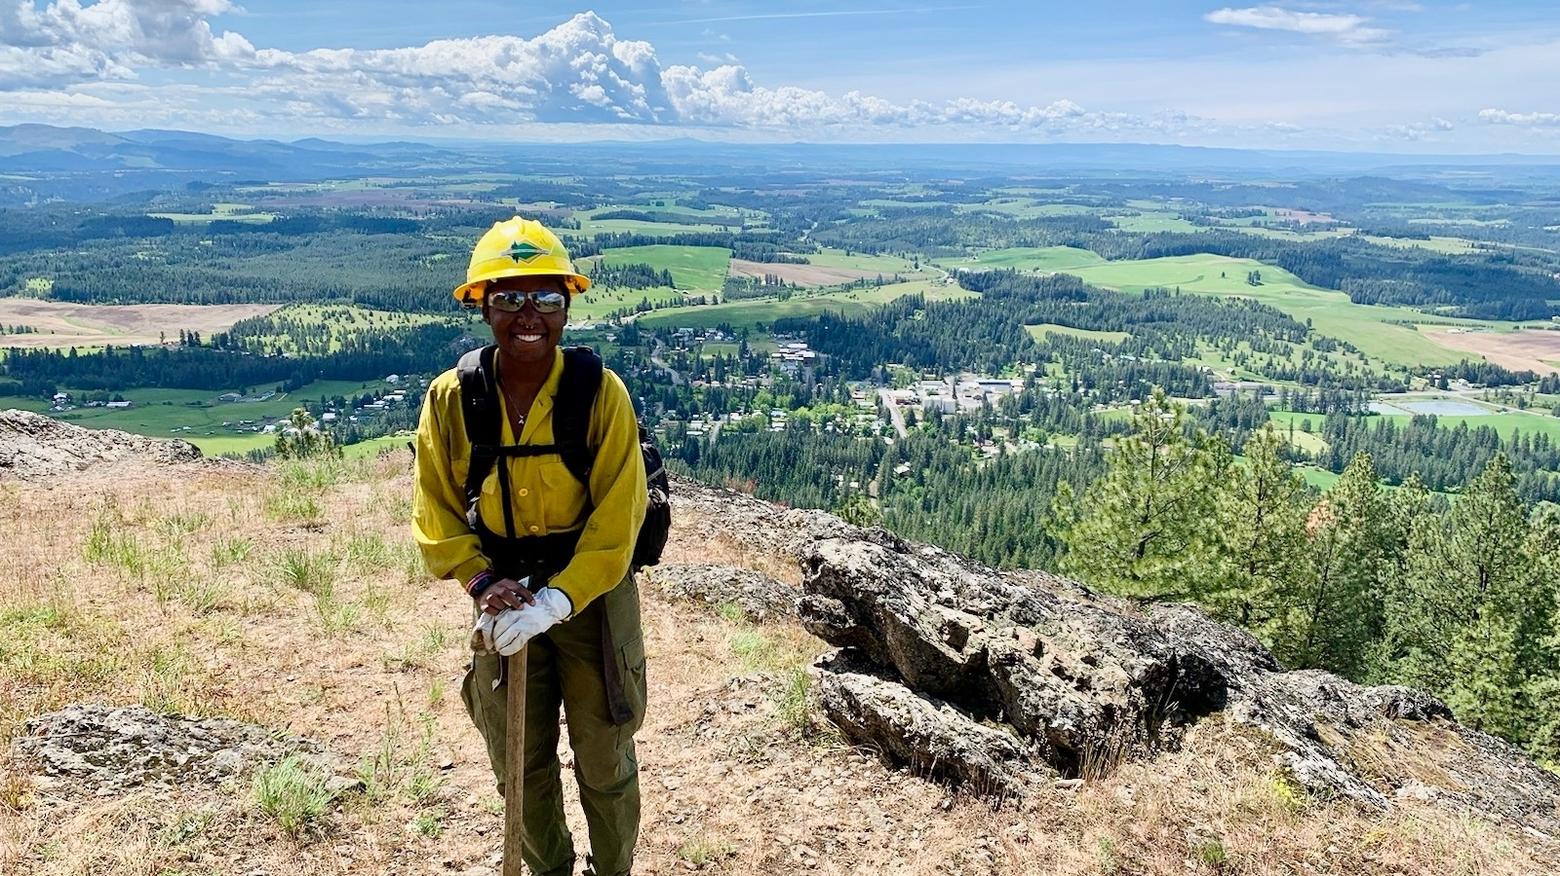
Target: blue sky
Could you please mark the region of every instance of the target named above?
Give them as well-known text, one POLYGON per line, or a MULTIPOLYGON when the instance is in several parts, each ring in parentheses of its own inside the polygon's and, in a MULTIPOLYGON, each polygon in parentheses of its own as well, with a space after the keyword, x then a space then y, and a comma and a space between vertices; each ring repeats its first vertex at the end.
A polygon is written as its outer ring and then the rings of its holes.
POLYGON ((1143 142, 1271 148, 1430 152, 1560 152, 1560 11, 1553 2, 1442 3, 1425 0, 1356 0, 1352 2, 988 2, 657 0, 597 4, 283 0, 0 0, 0 120, 82 124, 115 129, 160 126, 251 136, 408 136, 556 140, 694 137, 754 141, 1143 142))

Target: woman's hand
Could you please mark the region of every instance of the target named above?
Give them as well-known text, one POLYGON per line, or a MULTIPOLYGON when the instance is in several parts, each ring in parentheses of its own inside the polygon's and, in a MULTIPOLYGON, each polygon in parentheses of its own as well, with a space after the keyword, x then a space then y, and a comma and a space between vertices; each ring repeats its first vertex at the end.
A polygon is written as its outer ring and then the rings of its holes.
POLYGON ((509 608, 519 609, 535 603, 533 592, 529 588, 529 576, 518 580, 507 578, 501 579, 488 586, 477 598, 477 604, 481 611, 487 614, 495 615, 509 608))

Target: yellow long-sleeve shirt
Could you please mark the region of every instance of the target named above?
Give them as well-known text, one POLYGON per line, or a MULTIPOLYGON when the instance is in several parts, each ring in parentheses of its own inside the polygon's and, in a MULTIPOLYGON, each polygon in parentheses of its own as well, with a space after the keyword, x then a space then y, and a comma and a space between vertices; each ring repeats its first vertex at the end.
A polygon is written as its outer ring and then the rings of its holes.
MULTIPOLYGON (((588 491, 556 455, 500 458, 484 481, 477 509, 486 528, 503 535, 504 517, 497 465, 510 465, 511 501, 517 537, 583 529, 570 564, 549 582, 569 598, 576 613, 620 582, 628 572, 637 536, 645 514, 647 488, 633 406, 623 381, 611 370, 605 370, 591 414, 587 440, 596 450, 588 491), (588 519, 583 519, 590 499, 594 500, 588 519)), ((464 490, 472 446, 466 437, 457 372, 452 368, 430 383, 417 433, 412 529, 428 570, 436 577, 458 579, 463 585, 490 567, 477 535, 467 524, 464 490)), ((502 415, 501 444, 553 444, 553 405, 564 363, 562 351, 557 350, 551 372, 529 410, 519 442, 515 441, 506 409, 502 415)))

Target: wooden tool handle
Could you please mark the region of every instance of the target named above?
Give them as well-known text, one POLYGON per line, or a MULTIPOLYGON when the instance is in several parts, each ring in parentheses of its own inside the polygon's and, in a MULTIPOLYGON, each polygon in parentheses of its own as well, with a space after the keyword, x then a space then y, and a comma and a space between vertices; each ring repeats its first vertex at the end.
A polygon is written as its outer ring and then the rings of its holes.
POLYGON ((522 648, 519 652, 506 658, 507 664, 506 736, 504 834, 502 876, 522 876, 523 798, 527 672, 527 648, 522 648))

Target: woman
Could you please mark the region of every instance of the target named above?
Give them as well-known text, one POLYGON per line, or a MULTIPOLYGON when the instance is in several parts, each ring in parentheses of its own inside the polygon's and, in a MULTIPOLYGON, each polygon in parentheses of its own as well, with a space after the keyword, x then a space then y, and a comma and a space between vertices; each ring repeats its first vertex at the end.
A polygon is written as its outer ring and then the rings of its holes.
POLYGON ((571 297, 587 289, 590 281, 575 271, 559 238, 535 221, 518 218, 495 224, 478 242, 456 299, 479 306, 497 345, 474 380, 470 356, 431 383, 417 431, 414 534, 432 575, 461 581, 478 614, 477 633, 484 645, 464 679, 462 697, 485 742, 501 790, 505 781, 505 694, 502 658, 528 645, 523 799, 524 863, 538 876, 573 873, 575 854, 563 813, 558 746, 560 704, 564 709, 592 854, 590 873, 608 876, 630 873, 639 824, 639 794, 633 736, 642 721, 645 702, 644 658, 637 588, 629 565, 645 511, 646 484, 634 410, 621 378, 605 369, 587 409, 574 369, 600 361, 559 349, 571 297), (474 402, 487 377, 499 448, 469 438, 468 423, 483 419, 474 402), (579 410, 589 458, 583 467, 568 456, 563 410, 579 410))

